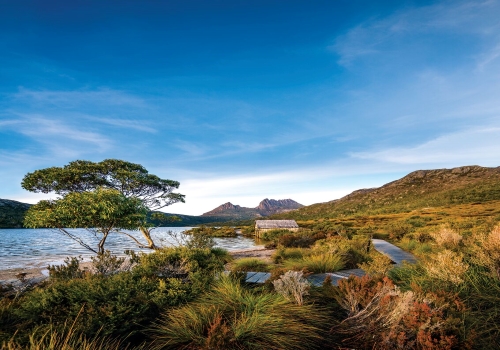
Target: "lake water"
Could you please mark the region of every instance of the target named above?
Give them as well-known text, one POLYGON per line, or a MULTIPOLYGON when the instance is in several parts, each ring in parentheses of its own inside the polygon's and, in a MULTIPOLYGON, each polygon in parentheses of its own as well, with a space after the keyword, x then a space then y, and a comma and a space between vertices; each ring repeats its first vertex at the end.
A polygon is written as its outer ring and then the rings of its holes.
MULTIPOLYGON (((82 256, 86 261, 94 254, 75 241, 56 230, 48 229, 0 229, 0 269, 40 267, 45 267, 49 264, 61 264, 67 256, 82 256)), ((166 246, 178 245, 178 239, 187 238, 182 232, 190 228, 187 227, 166 227, 153 230, 152 236, 157 245, 166 246)), ((149 252, 152 250, 138 248, 136 244, 129 238, 123 235, 115 234, 110 234, 106 242, 105 248, 118 255, 123 255, 124 250, 128 249, 149 252)), ((239 236, 235 238, 215 238, 216 245, 230 251, 249 248, 256 246, 255 239, 239 236)), ((97 247, 98 239, 84 229, 68 229, 69 232, 76 234, 92 247, 97 247)), ((136 231, 127 231, 140 241, 144 241, 140 232, 136 231)))

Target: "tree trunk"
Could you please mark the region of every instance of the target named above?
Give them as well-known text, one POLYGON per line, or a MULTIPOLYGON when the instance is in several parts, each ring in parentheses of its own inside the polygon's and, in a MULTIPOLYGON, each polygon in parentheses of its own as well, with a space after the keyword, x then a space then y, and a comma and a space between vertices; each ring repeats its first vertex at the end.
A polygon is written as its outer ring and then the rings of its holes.
POLYGON ((109 233, 109 231, 105 231, 107 232, 103 232, 103 237, 100 241, 98 245, 98 254, 104 254, 104 245, 106 240, 109 233))
POLYGON ((140 227, 140 230, 143 235, 148 243, 148 244, 146 247, 149 249, 155 249, 159 248, 154 244, 154 242, 151 237, 151 231, 146 227, 140 227))

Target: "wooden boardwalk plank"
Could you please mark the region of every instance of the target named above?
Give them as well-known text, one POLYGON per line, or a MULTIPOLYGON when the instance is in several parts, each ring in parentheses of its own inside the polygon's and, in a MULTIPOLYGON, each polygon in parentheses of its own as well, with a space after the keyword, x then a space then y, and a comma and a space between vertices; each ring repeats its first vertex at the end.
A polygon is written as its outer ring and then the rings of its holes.
POLYGON ((416 263, 417 259, 412 254, 407 252, 396 246, 384 240, 378 239, 372 239, 373 247, 378 251, 386 255, 394 262, 399 265, 406 261, 410 263, 416 263))
MULTIPOLYGON (((413 255, 390 243, 379 239, 373 239, 372 241, 376 250, 386 255, 398 265, 406 261, 410 263, 416 263, 417 259, 413 255)), ((345 279, 352 275, 360 277, 364 276, 366 273, 361 269, 348 269, 327 273, 309 275, 307 279, 313 286, 321 286, 325 278, 330 275, 332 282, 332 284, 336 286, 340 280, 345 279)), ((270 277, 271 273, 257 272, 247 272, 246 279, 246 283, 256 283, 261 284, 266 282, 270 277)))

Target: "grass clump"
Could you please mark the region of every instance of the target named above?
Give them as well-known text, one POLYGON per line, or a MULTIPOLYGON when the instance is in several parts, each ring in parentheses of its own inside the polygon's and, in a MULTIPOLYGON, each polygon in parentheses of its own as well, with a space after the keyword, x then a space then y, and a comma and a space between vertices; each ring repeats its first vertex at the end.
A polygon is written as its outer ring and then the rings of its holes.
POLYGON ((321 273, 332 272, 340 270, 344 268, 345 264, 342 256, 336 254, 322 253, 318 253, 305 256, 300 259, 292 259, 284 261, 284 266, 289 269, 294 270, 304 270, 308 272, 315 273, 321 273))
POLYGON ((156 324, 152 332, 154 338, 152 349, 311 349, 321 348, 322 339, 322 330, 319 326, 326 320, 319 310, 315 310, 312 305, 299 305, 291 303, 279 294, 263 291, 254 291, 245 289, 236 281, 227 277, 221 277, 210 291, 200 297, 197 301, 166 313, 161 321, 156 324))
POLYGON ((248 272, 252 271, 257 272, 267 272, 269 269, 269 265, 265 262, 260 259, 254 258, 242 258, 236 260, 232 263, 231 270, 233 272, 248 272))

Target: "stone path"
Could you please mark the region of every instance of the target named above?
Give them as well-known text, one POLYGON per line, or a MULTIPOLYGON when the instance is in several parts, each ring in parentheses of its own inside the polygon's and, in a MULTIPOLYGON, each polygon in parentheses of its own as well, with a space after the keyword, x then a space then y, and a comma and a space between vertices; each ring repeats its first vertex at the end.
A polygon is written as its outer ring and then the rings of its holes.
MULTIPOLYGON (((402 264, 404 260, 411 263, 416 263, 417 259, 413 255, 390 243, 384 240, 378 239, 372 239, 373 247, 379 252, 388 256, 397 266, 402 264)), ((339 280, 346 279, 352 275, 360 277, 364 276, 365 272, 361 269, 347 269, 329 273, 314 274, 307 277, 307 279, 313 286, 321 286, 328 274, 331 278, 333 285, 338 285, 339 280)), ((248 283, 256 283, 261 284, 266 282, 272 274, 263 272, 247 272, 245 281, 248 283)))

